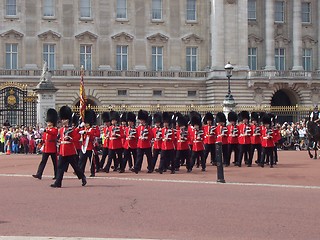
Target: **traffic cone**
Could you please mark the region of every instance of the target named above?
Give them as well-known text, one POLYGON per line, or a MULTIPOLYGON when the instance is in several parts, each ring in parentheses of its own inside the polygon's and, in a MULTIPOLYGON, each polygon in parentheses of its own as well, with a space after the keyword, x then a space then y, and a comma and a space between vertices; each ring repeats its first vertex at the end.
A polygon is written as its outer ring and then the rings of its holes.
POLYGON ((10 155, 11 154, 10 147, 7 147, 6 155, 10 155))

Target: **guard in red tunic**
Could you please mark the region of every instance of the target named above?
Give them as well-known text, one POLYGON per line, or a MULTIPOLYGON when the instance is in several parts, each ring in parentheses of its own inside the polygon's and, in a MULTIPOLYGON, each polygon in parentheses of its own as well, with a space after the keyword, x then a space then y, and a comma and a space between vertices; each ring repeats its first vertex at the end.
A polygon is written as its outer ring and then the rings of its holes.
POLYGON ((266 157, 270 159, 270 168, 273 168, 274 162, 273 152, 274 144, 273 135, 273 131, 271 125, 271 117, 267 114, 265 114, 262 119, 263 125, 261 128, 261 135, 262 141, 261 143, 262 147, 262 151, 261 160, 259 164, 261 167, 265 167, 264 166, 265 159, 266 157))
POLYGON ((136 162, 137 154, 137 143, 138 141, 136 129, 136 116, 133 112, 129 112, 126 114, 126 118, 128 126, 126 127, 124 137, 125 141, 124 146, 124 155, 123 162, 120 167, 120 173, 124 172, 127 164, 127 162, 129 166, 129 170, 133 171, 132 170, 134 165, 132 165, 136 162), (133 156, 133 160, 132 162, 132 158, 133 156))
POLYGON ((109 136, 109 129, 110 125, 111 125, 109 112, 106 112, 102 113, 102 120, 104 124, 104 126, 102 132, 102 155, 100 163, 100 168, 102 168, 104 172, 105 170, 104 166, 106 158, 108 155, 109 136))
POLYGON ((228 156, 226 160, 226 162, 224 166, 227 167, 230 165, 231 157, 232 152, 234 152, 234 159, 233 163, 235 164, 238 158, 238 131, 237 124, 238 114, 234 112, 232 111, 228 113, 228 119, 229 123, 227 127, 228 131, 228 156))
POLYGON ((47 110, 47 116, 46 120, 47 124, 47 128, 45 129, 42 137, 43 145, 42 155, 42 159, 39 165, 38 170, 36 174, 32 175, 35 178, 41 179, 44 170, 49 156, 51 156, 52 161, 54 169, 54 178, 52 179, 55 179, 57 174, 57 144, 58 130, 56 126, 57 124, 58 118, 58 114, 56 110, 51 108, 47 110))
POLYGON ((248 166, 252 164, 255 150, 257 150, 257 158, 258 160, 256 162, 257 164, 260 158, 261 160, 261 130, 259 120, 259 114, 256 112, 252 112, 251 115, 251 125, 250 123, 251 131, 251 143, 249 153, 249 159, 248 166))
MULTIPOLYGON (((153 166, 153 170, 156 166, 158 158, 161 154, 162 136, 162 113, 155 113, 153 116, 154 127, 152 128, 152 132, 154 137, 153 140, 152 156, 153 166)), ((157 172, 157 169, 156 170, 157 172)))
MULTIPOLYGON (((221 142, 222 146, 222 150, 223 164, 225 164, 226 166, 228 159, 227 161, 228 155, 228 129, 226 126, 226 117, 224 113, 222 112, 218 112, 216 115, 216 121, 217 125, 216 128, 215 133, 217 137, 216 139, 216 143, 217 143, 221 142)), ((217 160, 216 161, 217 163, 217 160)))
POLYGON ((212 113, 208 112, 207 112, 204 118, 203 122, 205 125, 203 126, 204 136, 204 145, 205 149, 204 152, 204 156, 205 160, 206 160, 210 152, 210 159, 211 157, 210 163, 215 166, 217 165, 215 157, 215 146, 216 138, 215 131, 214 118, 212 113))
POLYGON ((95 138, 95 129, 93 126, 95 123, 96 119, 96 115, 94 111, 90 109, 85 111, 85 117, 84 119, 85 127, 80 130, 79 132, 82 136, 82 143, 80 155, 79 165, 82 172, 83 172, 84 174, 87 161, 87 159, 89 159, 90 165, 90 170, 91 174, 90 177, 94 177, 95 175, 96 166, 94 159, 92 159, 92 156, 95 138))
POLYGON ((190 154, 189 141, 190 137, 188 133, 188 122, 186 118, 182 115, 178 116, 177 121, 179 127, 176 132, 176 162, 183 163, 185 162, 186 164, 187 171, 190 172, 192 168, 190 160, 190 154))
POLYGON ((137 128, 137 135, 138 139, 137 152, 137 161, 134 167, 134 171, 137 175, 141 170, 143 161, 143 156, 146 155, 148 164, 147 169, 148 169, 148 173, 152 173, 154 169, 154 166, 152 160, 151 141, 153 137, 152 129, 150 127, 148 123, 149 118, 148 116, 148 112, 144 110, 139 110, 138 115, 138 119, 140 120, 140 124, 137 128))
POLYGON ((239 120, 240 124, 238 126, 238 131, 239 137, 238 135, 239 149, 239 155, 237 163, 235 165, 239 167, 241 167, 243 157, 245 164, 249 167, 251 167, 251 164, 249 162, 249 152, 250 146, 251 140, 250 142, 251 132, 251 128, 249 124, 249 118, 250 120, 249 112, 245 111, 241 111, 239 115, 239 120))
POLYGON ((64 106, 59 109, 59 114, 61 121, 62 126, 59 130, 59 142, 60 146, 59 151, 59 157, 57 173, 56 181, 50 187, 59 188, 62 186, 62 181, 64 173, 68 166, 70 164, 74 170, 78 178, 82 180, 82 186, 85 186, 87 183, 86 178, 84 174, 80 169, 78 165, 75 161, 75 156, 77 153, 74 142, 74 140, 76 133, 71 125, 72 117, 72 111, 68 106, 64 106))
MULTIPOLYGON (((124 132, 121 125, 120 127, 118 124, 120 119, 120 116, 118 112, 114 111, 110 111, 110 115, 111 125, 108 130, 109 134, 109 143, 108 156, 108 160, 105 168, 105 172, 108 173, 110 169, 112 161, 114 162, 114 171, 118 171, 119 163, 122 163, 122 159, 123 147, 122 140, 124 137, 124 132)), ((123 172, 124 170, 123 165, 121 169, 120 167, 120 171, 123 172)))
POLYGON ((202 129, 201 121, 201 117, 200 114, 194 114, 191 118, 191 123, 193 127, 193 132, 191 136, 192 142, 192 151, 191 158, 192 166, 190 170, 192 170, 192 168, 195 164, 198 157, 200 158, 201 165, 202 169, 202 171, 205 171, 206 169, 206 163, 204 157, 204 146, 203 141, 204 137, 204 133, 202 129))
POLYGON ((161 131, 162 139, 161 151, 161 155, 159 169, 159 173, 161 174, 165 171, 166 171, 169 165, 171 166, 171 174, 174 174, 176 165, 175 162, 174 150, 174 146, 175 136, 174 131, 171 125, 172 116, 167 112, 163 112, 163 125, 164 125, 161 131))
POLYGON ((79 157, 81 149, 81 137, 79 124, 79 117, 78 115, 74 113, 72 119, 72 126, 74 129, 75 133, 74 142, 77 152, 76 159, 76 161, 79 165, 79 157))

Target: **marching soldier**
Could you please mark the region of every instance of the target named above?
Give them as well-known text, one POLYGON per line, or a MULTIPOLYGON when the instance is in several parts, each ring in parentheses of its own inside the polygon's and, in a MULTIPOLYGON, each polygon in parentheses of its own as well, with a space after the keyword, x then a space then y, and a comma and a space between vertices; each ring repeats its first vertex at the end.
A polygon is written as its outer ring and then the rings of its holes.
POLYGON ((259 114, 256 112, 252 112, 251 115, 251 126, 250 124, 251 130, 251 134, 250 141, 251 143, 249 153, 249 159, 248 166, 251 165, 252 165, 254 153, 255 150, 257 150, 257 158, 258 160, 261 159, 261 129, 259 125, 259 114))
POLYGON ((85 125, 84 129, 78 132, 82 135, 82 143, 80 155, 79 165, 82 172, 83 172, 84 174, 87 161, 87 159, 89 159, 90 165, 90 170, 91 174, 90 177, 95 177, 95 174, 96 164, 94 159, 92 159, 93 148, 96 135, 95 129, 93 126, 96 120, 96 115, 94 111, 92 110, 86 110, 85 113, 84 121, 85 125))
POLYGON ((161 155, 159 169, 159 173, 161 174, 165 171, 166 171, 170 163, 171 167, 171 174, 174 174, 176 165, 175 162, 174 150, 174 146, 175 136, 174 131, 171 127, 171 117, 169 113, 167 112, 163 112, 163 121, 162 136, 161 155))
POLYGON ((267 114, 265 114, 262 119, 263 125, 261 128, 261 133, 262 143, 261 141, 262 149, 262 153, 260 162, 259 166, 264 167, 265 157, 269 158, 270 162, 270 168, 273 168, 274 161, 273 152, 274 144, 273 135, 273 131, 271 127, 271 117, 267 114))
MULTIPOLYGON (((216 115, 216 120, 217 124, 215 132, 216 136, 217 136, 216 141, 217 143, 220 142, 222 143, 222 150, 223 164, 227 164, 228 162, 227 157, 228 159, 228 128, 224 125, 226 125, 226 117, 224 113, 222 112, 218 112, 216 115)), ((217 160, 216 161, 217 163, 217 160)))
POLYGON ((250 146, 251 128, 249 124, 249 118, 250 120, 249 112, 245 111, 241 111, 239 115, 239 120, 240 124, 238 126, 238 131, 239 137, 238 135, 239 149, 239 155, 237 163, 235 165, 241 168, 242 162, 243 157, 246 165, 251 168, 251 164, 249 164, 249 152, 250 146))
POLYGON ((71 165, 75 172, 78 178, 82 180, 82 186, 85 186, 87 183, 86 178, 84 174, 80 169, 78 165, 75 161, 75 155, 77 154, 75 146, 73 141, 75 133, 74 130, 70 124, 72 120, 72 113, 71 109, 67 106, 62 106, 59 111, 59 115, 61 120, 62 126, 59 130, 59 141, 60 145, 59 152, 59 157, 57 173, 56 181, 52 184, 50 186, 54 188, 60 188, 62 185, 62 181, 64 173, 69 164, 71 165))
POLYGON ((35 178, 41 179, 44 170, 49 156, 51 156, 52 161, 54 169, 54 178, 52 179, 55 179, 57 175, 57 144, 58 130, 56 126, 57 124, 58 118, 58 114, 56 110, 51 108, 47 110, 47 116, 46 120, 47 124, 47 128, 44 131, 42 139, 43 142, 42 159, 40 163, 36 174, 32 175, 35 178))
POLYGON ((104 125, 102 132, 102 155, 100 163, 100 168, 102 168, 104 172, 105 171, 104 164, 105 164, 105 160, 108 155, 109 136, 109 130, 110 124, 111 126, 109 112, 105 112, 102 114, 102 118, 104 125))
POLYGON ((153 167, 151 145, 151 141, 153 137, 152 130, 149 126, 148 123, 149 118, 148 113, 148 112, 143 110, 139 110, 138 114, 138 118, 140 121, 139 127, 138 125, 137 130, 137 135, 138 139, 137 152, 137 161, 134 167, 134 171, 137 175, 141 169, 143 161, 143 156, 146 155, 148 164, 147 169, 148 167, 148 173, 152 173, 154 169, 153 167))
POLYGON ((213 113, 207 112, 204 118, 204 121, 203 121, 205 125, 203 126, 204 136, 204 145, 205 149, 204 151, 204 155, 205 161, 210 153, 211 160, 210 163, 215 166, 217 165, 215 157, 215 145, 216 139, 214 121, 213 113))
POLYGON ((125 132, 124 155, 123 162, 120 167, 120 173, 124 172, 126 167, 127 161, 129 166, 129 170, 132 170, 134 165, 132 164, 136 163, 137 153, 137 144, 138 138, 137 140, 136 123, 136 115, 132 112, 128 112, 126 116, 127 122, 128 122, 128 126, 126 127, 125 132), (132 162, 132 156, 134 161, 132 162))
POLYGON ((236 163, 238 158, 238 130, 236 122, 237 122, 238 116, 235 112, 232 111, 228 113, 228 119, 229 123, 227 127, 228 131, 228 156, 225 165, 227 168, 230 164, 232 151, 233 153, 234 151, 234 159, 233 163, 236 163))
POLYGON ((78 165, 79 163, 79 157, 81 149, 81 139, 80 128, 78 125, 79 121, 79 116, 77 114, 73 114, 72 119, 72 126, 74 129, 75 134, 73 141, 74 139, 74 143, 77 151, 76 158, 76 160, 75 160, 78 165))
MULTIPOLYGON (((122 140, 124 137, 124 133, 122 128, 123 127, 118 125, 118 123, 120 119, 119 113, 115 111, 110 111, 110 115, 111 125, 108 130, 109 132, 109 142, 108 159, 107 164, 105 168, 105 172, 107 173, 109 172, 112 161, 114 162, 114 171, 118 171, 119 163, 122 163, 122 155, 123 145, 122 140)), ((121 172, 124 172, 124 169, 120 169, 121 172)))
POLYGON ((179 127, 176 132, 176 163, 181 163, 186 162, 186 167, 188 172, 191 172, 192 166, 191 167, 190 157, 189 140, 190 136, 188 134, 188 122, 186 118, 184 116, 180 115, 179 117, 178 115, 177 122, 179 127))
POLYGON ((153 170, 156 166, 156 165, 158 158, 161 154, 162 136, 162 125, 161 127, 162 121, 162 114, 160 113, 155 113, 153 117, 153 121, 155 126, 152 129, 153 137, 154 135, 153 142, 152 154, 153 170))

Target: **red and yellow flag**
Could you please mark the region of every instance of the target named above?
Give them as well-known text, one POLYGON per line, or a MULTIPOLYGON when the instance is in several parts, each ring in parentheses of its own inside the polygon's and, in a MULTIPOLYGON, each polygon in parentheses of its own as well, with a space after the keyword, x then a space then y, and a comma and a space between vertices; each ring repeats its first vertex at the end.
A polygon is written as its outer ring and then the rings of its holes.
POLYGON ((80 116, 82 120, 83 121, 84 121, 84 117, 86 108, 86 98, 84 84, 84 71, 83 67, 81 67, 81 71, 80 88, 80 94, 79 92, 80 98, 80 104, 79 108, 80 116))

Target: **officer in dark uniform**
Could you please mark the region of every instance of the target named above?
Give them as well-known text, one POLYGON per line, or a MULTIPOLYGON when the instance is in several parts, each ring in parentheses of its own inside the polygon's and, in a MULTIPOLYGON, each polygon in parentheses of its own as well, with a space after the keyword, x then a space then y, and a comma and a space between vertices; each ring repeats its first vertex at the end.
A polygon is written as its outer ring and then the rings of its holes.
POLYGON ((317 104, 314 108, 313 112, 311 112, 310 117, 310 121, 312 121, 316 123, 318 123, 320 120, 320 112, 318 111, 318 107, 317 104))

